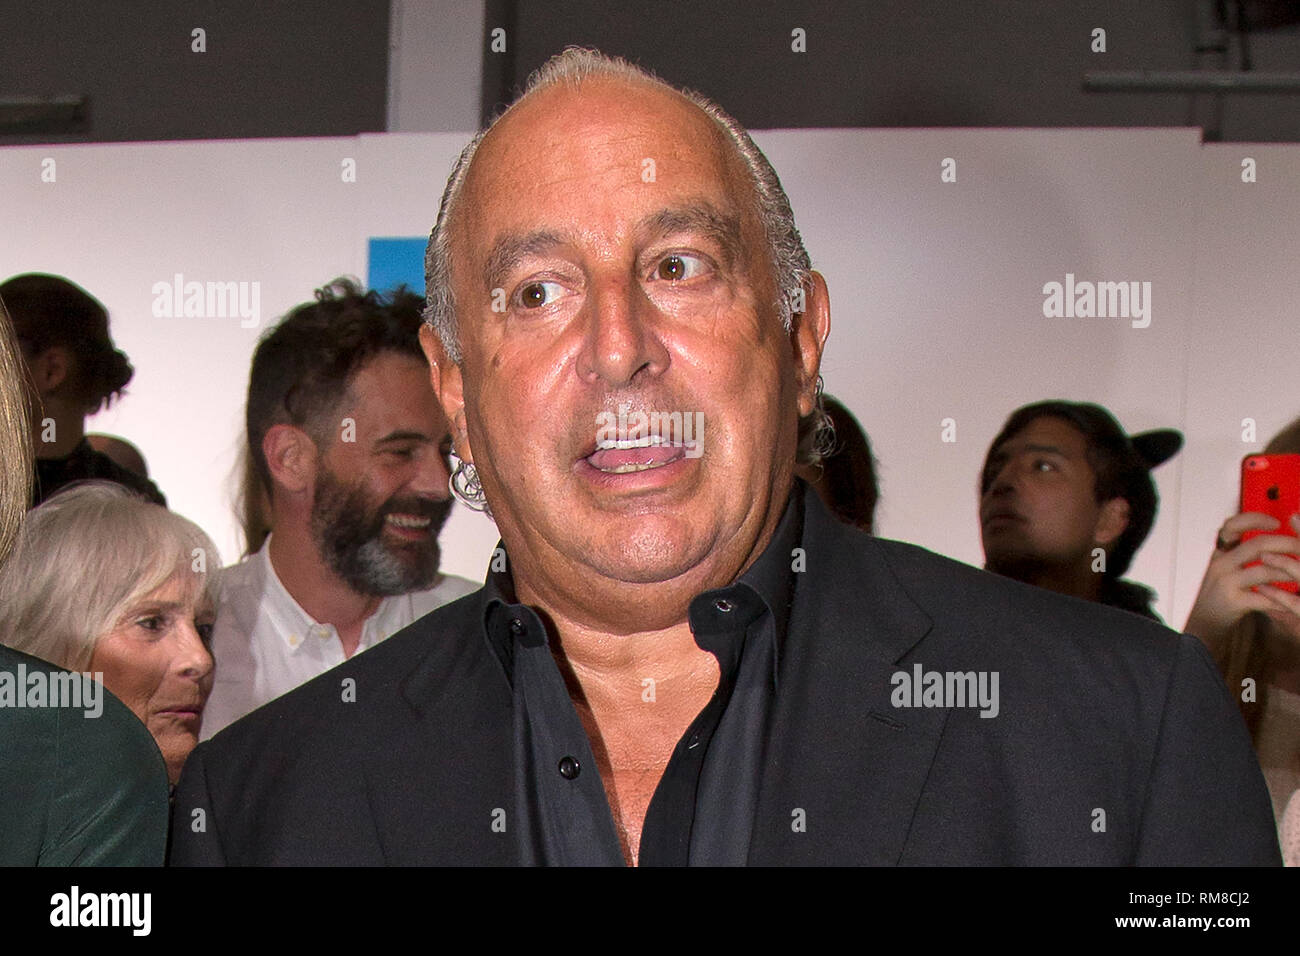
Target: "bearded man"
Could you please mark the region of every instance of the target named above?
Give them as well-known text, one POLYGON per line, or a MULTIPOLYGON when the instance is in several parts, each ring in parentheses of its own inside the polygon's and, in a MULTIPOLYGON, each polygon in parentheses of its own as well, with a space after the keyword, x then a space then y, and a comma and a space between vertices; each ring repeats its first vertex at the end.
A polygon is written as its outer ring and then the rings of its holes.
POLYGON ((438 535, 453 505, 448 487, 449 429, 429 382, 429 367, 418 340, 423 300, 403 289, 386 298, 341 279, 318 292, 315 301, 296 307, 260 341, 252 362, 247 407, 247 498, 267 501, 268 535, 246 524, 251 556, 222 572, 220 601, 212 640, 217 676, 203 719, 201 738, 207 739, 238 718, 383 640, 429 611, 475 589, 469 581, 440 574, 438 535))

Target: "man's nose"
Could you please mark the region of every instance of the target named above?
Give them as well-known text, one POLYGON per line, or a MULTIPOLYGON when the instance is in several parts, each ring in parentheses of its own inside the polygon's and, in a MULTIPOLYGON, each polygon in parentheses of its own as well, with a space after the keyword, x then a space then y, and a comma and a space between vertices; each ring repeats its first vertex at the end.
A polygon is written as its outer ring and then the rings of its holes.
POLYGON ((656 310, 632 276, 620 274, 593 277, 587 306, 589 312, 582 352, 578 361, 578 372, 587 382, 599 381, 610 387, 624 387, 641 374, 658 375, 668 366, 668 354, 657 334, 655 323, 656 310))
POLYGON ((1018 471, 1014 462, 1007 462, 995 474, 986 494, 994 496, 1003 496, 1013 491, 1018 471))
POLYGON ((450 472, 447 459, 443 454, 439 446, 435 446, 426 454, 419 456, 418 467, 409 487, 412 492, 439 500, 447 500, 452 496, 449 487, 450 472))

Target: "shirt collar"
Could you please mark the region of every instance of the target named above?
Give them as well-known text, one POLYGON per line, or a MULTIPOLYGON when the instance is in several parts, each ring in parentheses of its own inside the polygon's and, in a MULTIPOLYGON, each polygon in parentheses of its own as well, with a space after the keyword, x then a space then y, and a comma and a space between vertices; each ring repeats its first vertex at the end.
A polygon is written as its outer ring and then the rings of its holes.
MULTIPOLYGON (((279 579, 270 558, 270 535, 252 559, 258 563, 263 583, 261 590, 265 607, 277 634, 292 653, 314 638, 318 640, 324 637, 337 639, 337 630, 332 624, 319 622, 300 605, 279 579)), ((382 622, 394 603, 392 598, 386 597, 379 602, 374 611, 364 622, 358 650, 367 648, 375 642, 376 626, 382 622)))
POLYGON ((690 604, 690 619, 697 644, 718 656, 723 674, 734 673, 743 644, 735 638, 765 614, 770 614, 773 626, 772 661, 773 688, 777 686, 781 655, 786 637, 795 590, 796 549, 800 546, 803 530, 803 483, 797 480, 787 499, 784 512, 775 532, 762 554, 731 586, 701 593, 690 604))
MULTIPOLYGON (((742 644, 732 636, 745 633, 745 629, 767 612, 771 615, 774 628, 773 681, 775 685, 795 591, 794 569, 801 567, 796 552, 803 537, 805 484, 796 478, 779 524, 761 556, 728 587, 706 591, 694 597, 689 608, 689 618, 697 645, 717 655, 723 675, 734 672, 742 644)), ((505 545, 499 541, 491 564, 505 566, 500 570, 489 570, 481 596, 482 618, 486 639, 509 680, 513 674, 513 636, 545 634, 544 624, 532 609, 517 603, 508 559, 501 561, 505 545), (515 625, 512 633, 512 622, 518 620, 523 626, 515 625)))

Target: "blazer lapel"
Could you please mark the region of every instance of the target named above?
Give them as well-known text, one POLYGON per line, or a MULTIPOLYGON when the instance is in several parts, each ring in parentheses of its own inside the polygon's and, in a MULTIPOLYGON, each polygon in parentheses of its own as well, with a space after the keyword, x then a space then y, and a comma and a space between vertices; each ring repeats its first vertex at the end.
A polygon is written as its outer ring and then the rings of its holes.
POLYGON ((891 704, 892 677, 932 627, 930 617, 902 590, 873 539, 836 521, 811 490, 807 491, 803 542, 807 570, 798 575, 788 631, 780 651, 780 673, 749 860, 750 864, 897 864, 901 859, 911 821, 949 712, 944 708, 898 709, 891 704))
POLYGON ((466 602, 468 614, 454 621, 435 614, 447 623, 434 633, 428 616, 411 626, 428 630, 422 642, 429 650, 397 685, 386 689, 385 719, 373 722, 375 735, 365 771, 376 834, 388 865, 509 865, 518 862, 511 756, 511 699, 508 685, 483 636, 478 602, 466 602))

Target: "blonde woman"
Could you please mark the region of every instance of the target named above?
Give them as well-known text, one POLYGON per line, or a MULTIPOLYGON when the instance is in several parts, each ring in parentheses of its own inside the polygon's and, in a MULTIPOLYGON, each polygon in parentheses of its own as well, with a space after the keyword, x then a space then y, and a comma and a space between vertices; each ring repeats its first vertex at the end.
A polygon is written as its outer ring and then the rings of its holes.
POLYGON ((0 574, 0 642, 70 670, 102 673, 103 685, 129 707, 151 732, 166 762, 169 781, 175 785, 186 757, 196 744, 204 705, 213 685, 213 662, 207 646, 214 612, 214 583, 206 568, 220 566, 212 542, 195 524, 108 482, 88 482, 63 490, 29 514, 9 562, 0 574))

